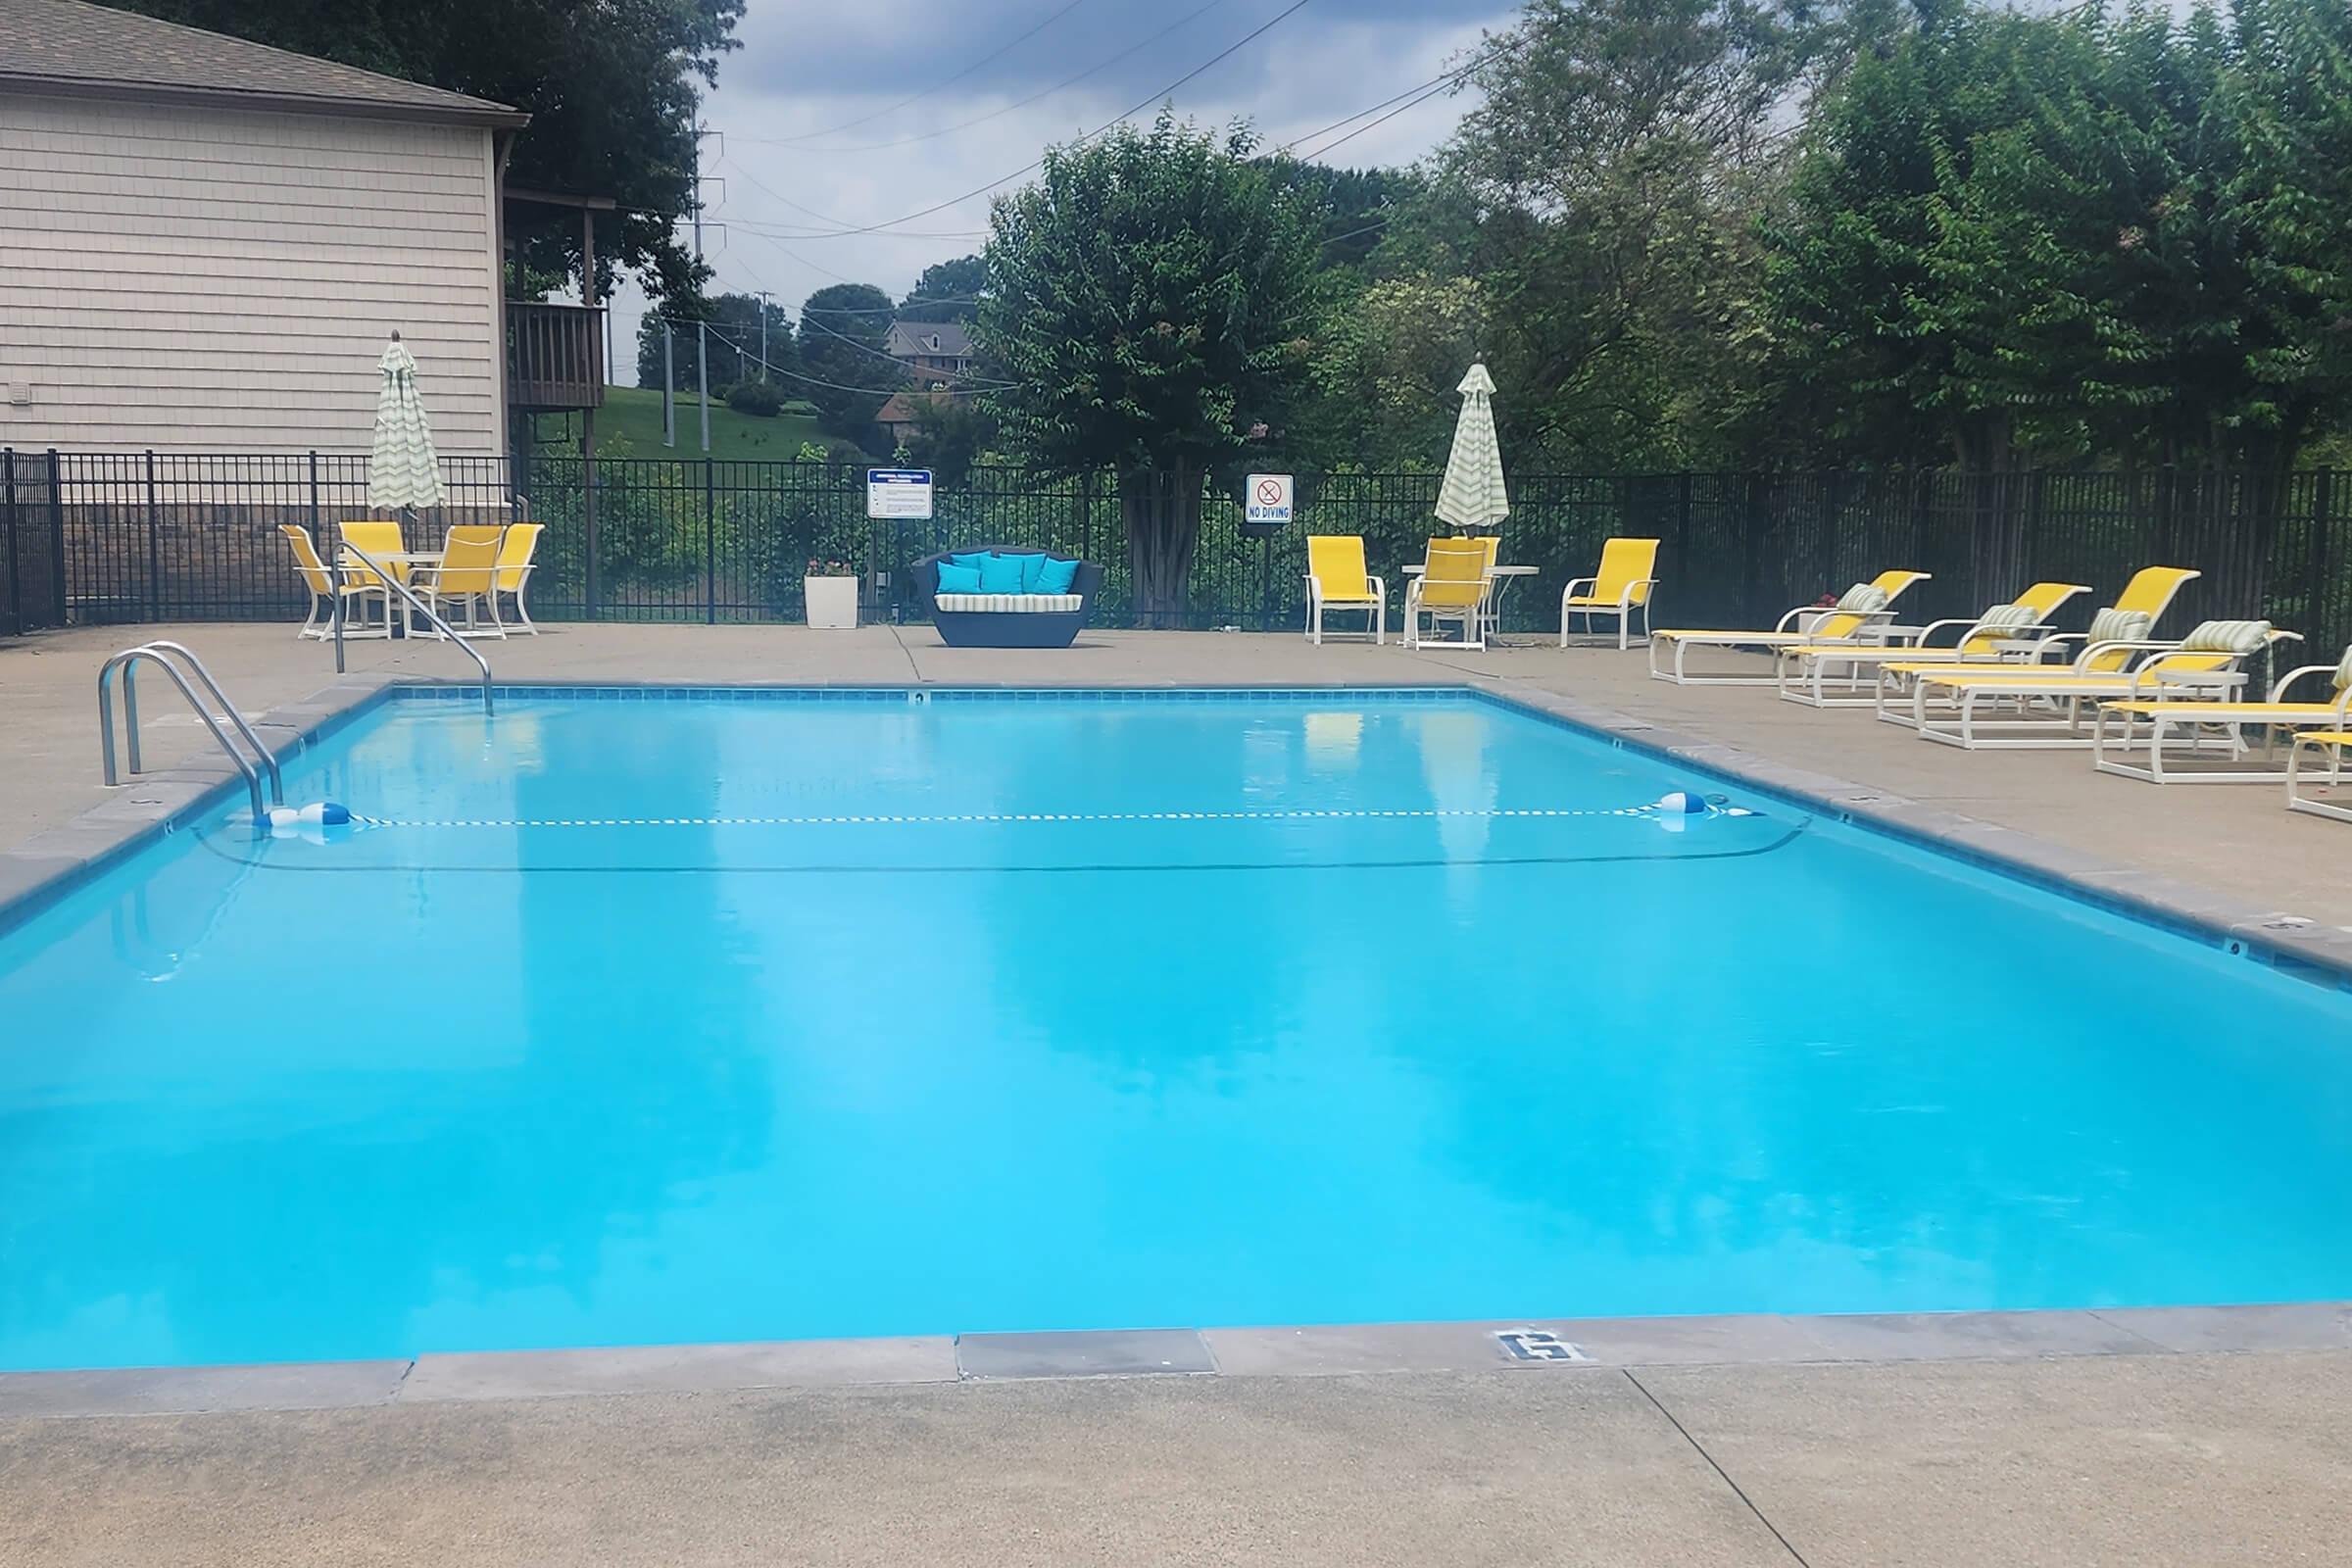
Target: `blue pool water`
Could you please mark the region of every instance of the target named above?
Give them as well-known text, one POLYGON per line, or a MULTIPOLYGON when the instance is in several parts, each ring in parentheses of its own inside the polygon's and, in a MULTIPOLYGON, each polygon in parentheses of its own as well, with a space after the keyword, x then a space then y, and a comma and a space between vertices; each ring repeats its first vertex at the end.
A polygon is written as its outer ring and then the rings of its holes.
POLYGON ((287 786, 388 821, 328 843, 252 839, 238 807, 147 852, 0 940, 0 1368, 391 1356, 437 1350, 1029 1329, 1708 1312, 2009 1308, 2352 1297, 2352 997, 1729 786, 1758 815, 1665 819, 1634 808, 1703 777, 1481 700, 1329 693, 1311 698, 633 701, 393 702, 307 756, 287 786))

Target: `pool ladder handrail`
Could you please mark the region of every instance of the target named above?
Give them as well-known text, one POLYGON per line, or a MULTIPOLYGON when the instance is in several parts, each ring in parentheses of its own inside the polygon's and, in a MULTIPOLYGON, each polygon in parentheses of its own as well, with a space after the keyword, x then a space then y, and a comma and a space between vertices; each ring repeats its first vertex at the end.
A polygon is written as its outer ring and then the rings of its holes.
MULTIPOLYGON (((449 622, 417 597, 383 564, 358 547, 345 540, 338 545, 341 551, 369 568, 386 587, 395 592, 443 635, 444 639, 458 645, 478 667, 481 673, 485 715, 494 715, 493 681, 491 666, 486 657, 457 632, 449 622)), ((338 596, 338 611, 334 622, 338 670, 343 666, 343 619, 338 596)))
POLYGON ((119 784, 113 716, 112 684, 115 671, 122 668, 128 770, 134 775, 142 771, 135 669, 142 660, 157 665, 165 671, 246 782, 256 824, 268 823, 262 780, 266 773, 271 798, 284 805, 282 775, 277 760, 195 653, 178 642, 158 639, 114 654, 101 668, 97 684, 103 782, 111 788, 119 784), (253 752, 249 760, 190 683, 189 674, 222 710, 232 727, 253 752))

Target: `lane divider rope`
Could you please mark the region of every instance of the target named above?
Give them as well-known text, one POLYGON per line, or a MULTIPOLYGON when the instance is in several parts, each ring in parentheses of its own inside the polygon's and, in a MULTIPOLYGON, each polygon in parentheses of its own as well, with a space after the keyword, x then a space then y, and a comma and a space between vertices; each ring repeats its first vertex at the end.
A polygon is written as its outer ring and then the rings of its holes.
POLYGON ((932 814, 830 814, 756 816, 406 819, 352 813, 353 824, 381 828, 428 828, 498 829, 880 825, 957 825, 1275 821, 1360 819, 1656 817, 1660 813, 1653 805, 1608 808, 1318 808, 1082 812, 986 812, 932 814))

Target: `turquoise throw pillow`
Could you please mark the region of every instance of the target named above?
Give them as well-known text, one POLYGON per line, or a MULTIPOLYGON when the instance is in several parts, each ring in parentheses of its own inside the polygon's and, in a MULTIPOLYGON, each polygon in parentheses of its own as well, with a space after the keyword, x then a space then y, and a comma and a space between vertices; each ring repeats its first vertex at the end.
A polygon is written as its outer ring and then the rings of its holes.
POLYGON ((1022 593, 1032 594, 1042 591, 1037 587, 1040 571, 1048 558, 1041 554, 1022 554, 1013 558, 1020 564, 1022 575, 1022 593))
POLYGON ((954 561, 943 561, 937 564, 938 594, 974 594, 982 592, 982 576, 979 567, 960 564, 954 561))
POLYGON ((981 560, 978 568, 980 592, 992 594, 1017 594, 1023 592, 1022 558, 991 555, 981 560))
POLYGON ((1041 594, 1063 595, 1071 593, 1079 562, 1040 556, 1041 564, 1035 585, 1030 591, 1041 594))
POLYGON ((981 551, 977 552, 955 553, 947 556, 947 561, 958 566, 977 571, 983 562, 991 559, 992 552, 981 551))

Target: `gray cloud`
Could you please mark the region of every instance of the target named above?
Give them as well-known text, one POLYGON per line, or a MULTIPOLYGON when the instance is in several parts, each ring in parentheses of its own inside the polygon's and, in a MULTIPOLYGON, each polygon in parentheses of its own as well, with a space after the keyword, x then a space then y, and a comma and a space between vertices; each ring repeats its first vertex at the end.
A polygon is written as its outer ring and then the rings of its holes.
MULTIPOLYGON (((903 296, 924 265, 978 249, 989 207, 985 196, 894 227, 916 232, 843 235, 812 232, 887 222, 1014 172, 1054 144, 1096 129, 1275 16, 1289 0, 1224 0, 1193 23, 1080 84, 1018 104, 1184 16, 1204 0, 1087 0, 1032 40, 941 89, 933 85, 1051 14, 1063 0, 920 0, 858 9, 754 0, 739 29, 746 48, 725 58, 703 118, 719 133, 707 144, 709 249, 720 290, 767 289, 795 312, 812 290, 846 277, 903 296), (920 93, 920 102, 847 129, 836 128, 920 93)), ((1316 0, 1173 95, 1178 114, 1211 124, 1246 117, 1276 146, 1434 77, 1516 14, 1504 0, 1316 0)), ((1468 100, 1441 97, 1376 126, 1333 152, 1332 162, 1354 165, 1410 163, 1448 133, 1468 100)), ((631 342, 643 300, 632 287, 614 298, 619 340, 631 342)))

